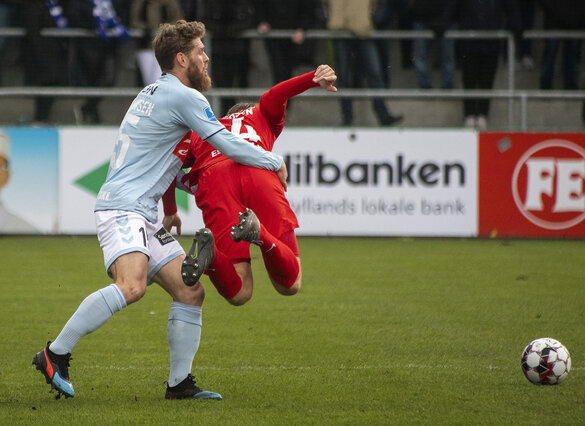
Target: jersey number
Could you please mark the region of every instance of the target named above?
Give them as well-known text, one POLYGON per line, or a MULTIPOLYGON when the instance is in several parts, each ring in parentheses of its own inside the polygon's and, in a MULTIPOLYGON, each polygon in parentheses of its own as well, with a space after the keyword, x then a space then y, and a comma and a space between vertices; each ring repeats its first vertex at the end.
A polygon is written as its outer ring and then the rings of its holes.
POLYGON ((245 132, 242 132, 242 123, 243 117, 238 118, 234 118, 232 121, 231 133, 244 139, 258 146, 261 139, 257 134, 253 127, 249 125, 245 125, 245 132))
POLYGON ((133 114, 128 113, 121 124, 120 129, 116 143, 114 147, 114 151, 110 163, 110 168, 114 170, 118 169, 124 162, 125 157, 128 151, 130 144, 130 138, 127 134, 123 132, 126 122, 128 122, 133 125, 136 126, 141 118, 133 114))

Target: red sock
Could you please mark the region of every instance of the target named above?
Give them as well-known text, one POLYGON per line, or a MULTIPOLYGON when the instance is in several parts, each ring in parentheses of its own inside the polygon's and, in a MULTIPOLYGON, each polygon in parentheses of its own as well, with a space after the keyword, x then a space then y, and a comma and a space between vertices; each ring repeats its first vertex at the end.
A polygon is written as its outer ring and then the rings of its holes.
MULTIPOLYGON (((259 237, 260 246, 265 266, 271 279, 278 284, 286 288, 290 288, 295 282, 298 276, 300 268, 297 257, 290 247, 282 241, 278 239, 271 234, 262 226, 259 237)), ((294 232, 290 231, 292 234, 294 237, 294 232)))
POLYGON ((221 252, 215 248, 215 255, 214 260, 206 272, 214 286, 215 286, 220 295, 227 299, 233 298, 242 288, 242 282, 231 261, 221 252))

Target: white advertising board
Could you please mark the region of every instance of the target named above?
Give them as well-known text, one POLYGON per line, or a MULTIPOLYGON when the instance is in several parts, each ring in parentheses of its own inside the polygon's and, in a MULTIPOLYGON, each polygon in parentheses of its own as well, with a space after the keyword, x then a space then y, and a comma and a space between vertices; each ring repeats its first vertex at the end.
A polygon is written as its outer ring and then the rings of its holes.
MULTIPOLYGON (((430 236, 477 236, 477 133, 469 130, 438 131, 434 130, 354 129, 286 129, 275 144, 275 152, 284 156, 287 162, 290 181, 287 196, 299 219, 298 235, 430 236)), ((63 233, 80 234, 95 233, 93 210, 96 194, 104 179, 118 128, 101 128, 64 128, 60 129, 59 200, 59 231, 63 233)), ((179 210, 183 223, 183 233, 190 234, 204 225, 192 196, 187 198, 179 210)))
POLYGON ((430 236, 477 236, 477 166, 478 162, 477 133, 469 130, 405 130, 383 129, 284 129, 273 150, 284 156, 287 162, 290 181, 287 196, 299 219, 298 235, 430 236))
MULTIPOLYGON (((60 149, 59 186, 60 200, 59 204, 60 232, 66 234, 95 234, 96 230, 93 212, 97 193, 105 179, 113 148, 117 136, 118 128, 97 127, 93 128, 66 128, 60 128, 60 149)), ((193 197, 185 197, 185 202, 178 209, 183 222, 183 233, 192 235, 198 229, 204 226, 200 212, 196 206, 193 197)), ((162 219, 162 202, 159 215, 162 219)))
POLYGON ((65 127, 60 129, 59 160, 59 206, 60 232, 68 234, 90 234, 96 232, 93 212, 96 196, 95 188, 99 185, 103 170, 109 161, 117 135, 117 128, 93 128, 65 127))

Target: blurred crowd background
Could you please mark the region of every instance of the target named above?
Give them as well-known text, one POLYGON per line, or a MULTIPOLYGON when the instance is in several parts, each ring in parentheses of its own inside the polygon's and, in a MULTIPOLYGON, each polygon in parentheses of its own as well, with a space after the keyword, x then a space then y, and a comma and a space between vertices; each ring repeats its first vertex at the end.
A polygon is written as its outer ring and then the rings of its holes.
MULTIPOLYGON (((310 70, 321 63, 329 63, 338 72, 338 88, 399 89, 415 91, 442 91, 508 88, 507 44, 501 39, 456 39, 444 37, 449 30, 510 30, 515 42, 515 89, 578 92, 585 88, 585 74, 582 65, 581 38, 526 38, 527 31, 585 31, 585 2, 570 0, 145 0, 0 0, 0 31, 14 28, 25 29, 21 34, 0 33, 0 125, 117 125, 133 97, 2 95, 2 89, 13 87, 138 87, 152 82, 159 73, 150 48, 150 40, 160 23, 182 19, 203 21, 210 35, 205 41, 211 58, 210 71, 215 88, 267 88, 275 83, 310 70), (385 30, 432 30, 433 39, 372 38, 372 34, 385 30), (47 28, 91 30, 92 36, 53 37, 41 32, 47 28), (351 38, 306 37, 309 30, 350 31, 351 38), (280 30, 287 30, 286 37, 272 37, 280 30), (137 37, 135 30, 142 30, 144 36, 137 37)), ((502 99, 429 96, 422 98, 297 98, 289 107, 288 124, 304 126, 363 126, 468 127, 493 130, 510 129, 508 100, 502 99)), ((535 130, 581 130, 585 121, 583 99, 533 99, 528 106, 528 126, 535 130)), ((227 96, 212 104, 217 115, 222 115, 237 98, 227 96)))

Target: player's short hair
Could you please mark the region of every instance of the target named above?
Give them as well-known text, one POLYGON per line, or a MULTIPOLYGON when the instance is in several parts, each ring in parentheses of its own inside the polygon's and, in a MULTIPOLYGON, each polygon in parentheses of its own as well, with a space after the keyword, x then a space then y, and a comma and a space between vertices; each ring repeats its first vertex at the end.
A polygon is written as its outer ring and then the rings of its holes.
POLYGON ((197 38, 202 39, 205 34, 205 27, 203 23, 196 21, 188 22, 184 20, 178 20, 175 24, 165 23, 160 25, 157 33, 154 38, 152 43, 156 58, 162 71, 172 70, 174 63, 174 59, 177 53, 181 52, 187 54, 193 49, 192 41, 197 38))
POLYGON ((253 107, 257 104, 256 103, 250 102, 239 102, 232 106, 228 111, 226 115, 230 115, 237 112, 253 107))

